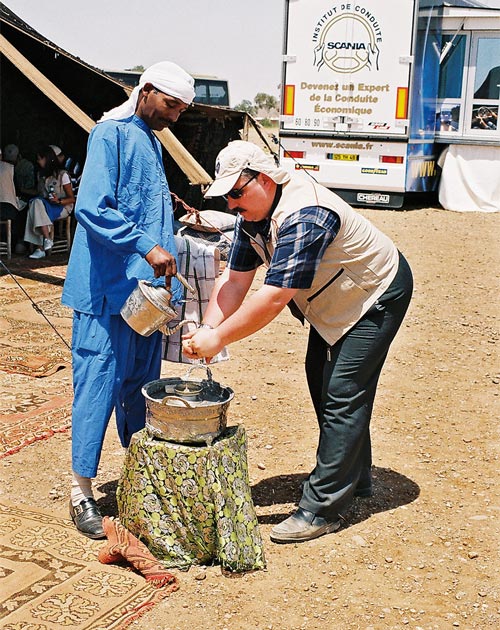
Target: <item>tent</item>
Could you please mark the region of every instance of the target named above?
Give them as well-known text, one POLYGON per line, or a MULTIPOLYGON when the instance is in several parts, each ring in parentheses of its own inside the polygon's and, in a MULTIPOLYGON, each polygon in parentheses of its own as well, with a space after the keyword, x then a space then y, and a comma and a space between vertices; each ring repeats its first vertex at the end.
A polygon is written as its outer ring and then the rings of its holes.
MULTIPOLYGON (((0 147, 12 142, 19 146, 23 156, 34 161, 37 147, 41 144, 55 144, 63 147, 66 154, 84 163, 88 133, 103 113, 125 100, 130 88, 62 49, 29 26, 5 5, 0 2, 0 147)), ((171 190, 193 207, 202 208, 202 186, 211 182, 217 152, 231 140, 240 138, 240 130, 248 127, 249 119, 247 114, 226 108, 195 104, 181 116, 171 130, 160 132, 159 137, 165 149, 163 158, 171 190)))

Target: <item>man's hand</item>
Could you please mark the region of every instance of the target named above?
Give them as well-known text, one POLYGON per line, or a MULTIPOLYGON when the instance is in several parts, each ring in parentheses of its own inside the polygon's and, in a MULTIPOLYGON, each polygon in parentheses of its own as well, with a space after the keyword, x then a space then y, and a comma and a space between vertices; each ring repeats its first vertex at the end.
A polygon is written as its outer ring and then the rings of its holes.
POLYGON ((172 276, 175 276, 177 272, 176 261, 174 256, 157 244, 153 249, 148 252, 145 257, 146 261, 150 264, 154 271, 155 278, 165 276, 165 285, 167 289, 170 289, 172 276))
POLYGON ((215 329, 199 329, 182 335, 182 348, 183 354, 192 359, 205 359, 208 364, 216 354, 222 350, 223 345, 216 327, 215 329))

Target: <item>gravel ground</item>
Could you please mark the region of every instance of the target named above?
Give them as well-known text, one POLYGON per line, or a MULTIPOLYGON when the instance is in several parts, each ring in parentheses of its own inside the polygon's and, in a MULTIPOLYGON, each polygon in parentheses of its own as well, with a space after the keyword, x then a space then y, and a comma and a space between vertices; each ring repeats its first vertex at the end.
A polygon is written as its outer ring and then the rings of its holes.
MULTIPOLYGON (((253 495, 265 544, 267 570, 231 578, 222 574, 219 566, 197 567, 179 575, 181 589, 130 627, 145 630, 275 630, 364 629, 484 629, 500 627, 498 448, 498 306, 498 215, 450 213, 436 208, 417 208, 410 211, 362 210, 363 214, 391 236, 410 261, 415 277, 415 297, 383 371, 373 417, 374 497, 354 500, 339 531, 308 543, 278 546, 269 541, 270 528, 293 511, 300 496, 299 483, 314 465, 317 430, 306 387, 303 369, 307 332, 286 312, 260 333, 231 346, 232 360, 213 367, 214 378, 236 390, 229 412, 229 423, 243 423, 249 438, 248 458, 253 495)), ((1 498, 47 509, 66 518, 70 463, 68 434, 61 433, 0 460, 1 498)), ((3 409, 20 390, 28 397, 27 404, 70 388, 70 372, 66 368, 43 380, 2 374, 3 409)), ((109 429, 97 484, 99 501, 105 513, 116 514, 114 493, 124 457, 113 427, 109 429)), ((28 306, 15 312, 30 325, 36 343, 59 344, 28 306)), ((54 311, 61 331, 69 338, 68 313, 54 311)), ((55 300, 61 287, 43 284, 43 296, 55 300)), ((165 377, 184 373, 173 363, 164 366, 165 377)), ((9 337, 9 320, 0 316, 0 333, 9 337)))

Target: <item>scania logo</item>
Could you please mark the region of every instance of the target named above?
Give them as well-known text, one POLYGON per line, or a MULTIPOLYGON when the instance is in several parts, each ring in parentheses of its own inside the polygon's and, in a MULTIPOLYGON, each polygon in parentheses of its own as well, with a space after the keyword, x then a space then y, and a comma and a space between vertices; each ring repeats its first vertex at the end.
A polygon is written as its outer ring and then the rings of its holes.
POLYGON ((327 49, 337 49, 366 50, 366 46, 364 42, 359 43, 349 42, 327 42, 327 49))
POLYGON ((313 33, 314 53, 314 64, 319 70, 325 65, 338 73, 351 73, 359 71, 363 68, 379 70, 378 61, 380 52, 379 45, 382 41, 382 31, 376 18, 370 10, 360 4, 341 4, 333 7, 319 18, 313 33), (346 33, 350 35, 346 40, 346 33))

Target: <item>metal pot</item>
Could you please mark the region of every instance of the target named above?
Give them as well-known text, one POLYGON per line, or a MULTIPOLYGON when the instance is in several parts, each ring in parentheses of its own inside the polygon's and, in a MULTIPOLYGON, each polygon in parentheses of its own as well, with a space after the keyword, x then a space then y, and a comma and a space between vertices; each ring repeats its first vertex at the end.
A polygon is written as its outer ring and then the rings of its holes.
MULTIPOLYGON (((153 286, 151 283, 144 280, 139 280, 137 286, 131 293, 122 307, 120 312, 123 318, 131 328, 140 334, 147 337, 178 316, 171 304, 172 295, 164 286, 153 286)), ((195 291, 180 274, 176 274, 177 279, 189 290, 194 294, 195 291)))
POLYGON ((142 392, 146 400, 146 429, 155 437, 169 441, 183 443, 206 443, 210 445, 214 439, 221 435, 227 425, 227 411, 234 394, 230 388, 222 386, 213 380, 208 365, 194 364, 183 379, 176 377, 155 380, 143 386, 142 392), (191 370, 201 367, 207 371, 207 379, 201 380, 190 379, 191 370))

